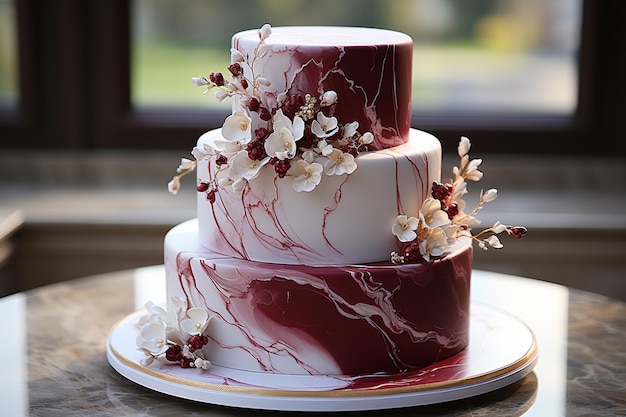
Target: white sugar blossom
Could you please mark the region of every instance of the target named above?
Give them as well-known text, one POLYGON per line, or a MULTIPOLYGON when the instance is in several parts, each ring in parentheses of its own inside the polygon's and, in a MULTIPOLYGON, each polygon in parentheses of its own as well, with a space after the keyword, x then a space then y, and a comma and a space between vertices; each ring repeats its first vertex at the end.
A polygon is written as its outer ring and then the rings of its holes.
POLYGON ((441 208, 441 202, 433 198, 429 198, 424 201, 420 210, 420 218, 423 222, 424 225, 432 229, 446 225, 450 222, 447 214, 441 208))
POLYGON ((427 238, 420 243, 420 252, 423 258, 428 262, 431 257, 437 257, 443 255, 448 246, 447 236, 441 228, 434 228, 429 234, 427 238))
POLYGON ((176 195, 180 189, 181 184, 180 183, 180 177, 176 176, 172 178, 172 179, 168 184, 168 190, 171 194, 176 195))
POLYGON ((194 169, 195 167, 195 161, 193 161, 187 158, 181 158, 181 161, 178 168, 177 167, 177 172, 182 172, 186 171, 190 169, 194 169))
POLYGON ((224 101, 231 96, 231 93, 227 91, 219 89, 215 93, 215 97, 219 102, 223 102, 224 101))
POLYGON ((217 139, 210 144, 213 149, 214 153, 218 153, 225 156, 226 158, 231 159, 239 152, 243 149, 242 143, 238 142, 232 142, 228 140, 223 140, 217 139))
POLYGON ((201 149, 197 146, 192 149, 191 154, 194 158, 198 161, 205 159, 208 159, 209 156, 215 154, 214 149, 209 146, 210 145, 204 144, 204 145, 201 149))
POLYGON ((358 121, 353 121, 355 122, 348 123, 344 125, 343 139, 349 139, 353 137, 357 132, 359 125, 358 121))
MULTIPOLYGON (((173 312, 175 316, 176 320, 180 320, 184 317, 186 312, 188 308, 188 304, 186 299, 182 297, 171 297, 170 302, 173 312)), ((146 306, 150 306, 149 311, 152 313, 155 309, 159 310, 164 311, 164 309, 155 305, 151 303, 147 303, 146 306)))
POLYGON ((340 149, 333 148, 332 152, 327 156, 327 160, 324 165, 324 172, 328 175, 335 175, 350 174, 356 170, 357 165, 352 154, 342 152, 340 149))
POLYGON ((271 85, 271 81, 267 78, 259 76, 255 78, 255 84, 258 86, 269 86, 271 85))
POLYGON ((470 141, 467 137, 463 136, 460 140, 457 150, 458 150, 458 155, 462 158, 466 156, 469 152, 471 145, 470 141))
POLYGON ((199 369, 207 370, 210 366, 211 365, 210 361, 201 358, 197 358, 194 362, 194 366, 199 369))
POLYGON ((209 86, 210 84, 209 80, 203 77, 192 77, 192 84, 197 87, 205 86, 209 86))
POLYGON ((241 179, 234 180, 232 184, 232 188, 236 195, 242 195, 244 190, 247 185, 248 181, 245 179, 241 178, 241 179))
POLYGON ((495 200, 497 196, 497 189, 493 188, 492 188, 488 190, 482 195, 482 201, 485 202, 490 202, 495 200))
POLYGON ((302 159, 309 163, 313 163, 315 158, 315 155, 316 157, 318 153, 312 149, 304 149, 302 155, 301 154, 302 159))
POLYGON ((193 335, 199 335, 203 334, 206 330, 209 324, 211 318, 206 310, 199 308, 192 308, 187 311, 187 318, 181 321, 181 326, 188 334, 193 335))
POLYGON ((405 215, 398 215, 392 227, 392 233, 397 237, 399 241, 404 242, 410 242, 414 240, 417 236, 416 231, 419 225, 419 220, 414 217, 408 217, 405 215))
POLYGON ((235 180, 244 178, 249 181, 257 177, 264 165, 268 163, 270 158, 267 157, 260 161, 250 159, 246 150, 240 150, 231 161, 229 172, 229 177, 235 180))
POLYGON ((492 227, 492 229, 495 234, 499 234, 503 232, 507 229, 506 225, 503 224, 498 221, 496 221, 492 227))
POLYGON ((312 191, 320 182, 323 169, 322 165, 318 163, 309 163, 304 160, 300 159, 295 164, 291 171, 295 171, 291 174, 294 175, 293 186, 294 189, 299 192, 303 191, 308 192, 312 191))
POLYGON ((236 49, 232 48, 231 47, 230 53, 231 51, 231 63, 244 62, 245 58, 241 52, 236 49))
POLYGON ((264 24, 258 31, 258 35, 261 42, 262 42, 266 39, 271 35, 271 25, 269 24, 264 24))
POLYGON ((137 338, 137 346, 141 349, 153 356, 157 356, 166 352, 168 348, 167 341, 166 326, 163 322, 148 322, 141 328, 137 338))
POLYGON ((483 173, 477 169, 483 161, 480 159, 475 159, 468 162, 467 168, 463 177, 468 180, 474 181, 478 181, 483 177, 483 173))
POLYGON ((374 135, 370 132, 365 132, 360 138, 360 143, 365 145, 370 144, 374 141, 374 135))
POLYGON ((287 117, 283 113, 280 108, 274 116, 273 121, 274 130, 267 139, 264 144, 267 155, 277 158, 281 160, 294 158, 297 150, 296 142, 303 137, 305 124, 301 117, 295 116, 293 122, 287 117))
POLYGON ((327 117, 321 111, 317 113, 316 118, 312 123, 311 128, 312 133, 319 138, 326 138, 331 136, 335 134, 339 129, 337 118, 333 117, 327 117))
POLYGON ((324 93, 320 102, 320 106, 325 107, 335 104, 338 100, 338 96, 336 92, 331 90, 324 92, 324 93))
POLYGON ((484 240, 479 240, 478 243, 479 247, 484 250, 487 250, 489 245, 490 246, 497 249, 502 248, 503 246, 500 241, 496 235, 491 235, 490 237, 484 240))
POLYGON ((222 136, 226 139, 232 142, 244 142, 250 138, 251 121, 249 117, 241 111, 238 111, 227 117, 221 129, 222 136))
POLYGON ((317 145, 315 146, 313 150, 319 154, 326 156, 330 155, 333 151, 333 146, 327 142, 325 142, 327 141, 323 139, 318 141, 317 145))
POLYGON ((205 358, 205 353, 203 349, 209 342, 207 331, 211 317, 208 311, 199 307, 189 308, 185 299, 174 296, 167 310, 150 302, 146 303, 147 316, 139 320, 140 327, 136 341, 138 349, 144 353, 145 358, 140 361, 144 366, 148 366, 161 356, 168 361, 179 363, 181 367, 195 367, 206 370, 211 365, 205 358))

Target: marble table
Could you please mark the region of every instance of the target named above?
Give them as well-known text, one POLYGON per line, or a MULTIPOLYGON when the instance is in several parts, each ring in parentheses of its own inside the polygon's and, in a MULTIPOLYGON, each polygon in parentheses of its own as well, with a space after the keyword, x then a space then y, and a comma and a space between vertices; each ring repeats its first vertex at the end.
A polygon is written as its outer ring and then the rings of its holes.
MULTIPOLYGON (((105 338, 115 323, 142 307, 146 301, 164 302, 164 271, 161 265, 83 278, 51 285, 0 299, 0 329, 2 336, 0 347, 0 415, 13 416, 164 416, 223 416, 272 415, 276 412, 208 405, 172 397, 149 390, 120 376, 108 363, 105 354, 105 338)), ((503 415, 554 416, 565 415, 588 416, 626 415, 626 303, 589 293, 539 281, 475 270, 472 283, 472 300, 503 309, 524 321, 535 333, 539 349, 539 362, 532 373, 514 384, 480 396, 436 405, 361 413, 357 415, 436 416, 446 415, 499 416, 503 415)), ((281 412, 283 416, 299 413, 281 412)))

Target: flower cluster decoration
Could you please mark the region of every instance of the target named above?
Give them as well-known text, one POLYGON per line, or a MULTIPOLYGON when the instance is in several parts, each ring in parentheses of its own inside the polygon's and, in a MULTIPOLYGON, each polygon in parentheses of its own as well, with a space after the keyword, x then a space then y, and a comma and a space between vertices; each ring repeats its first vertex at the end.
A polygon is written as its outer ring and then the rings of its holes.
POLYGON ((469 158, 471 143, 467 137, 462 137, 457 148, 459 157, 461 158, 459 166, 453 168, 454 179, 445 183, 433 182, 431 196, 424 201, 417 217, 409 217, 404 214, 398 215, 390 230, 402 244, 401 252, 392 252, 391 259, 394 264, 429 261, 445 254, 446 250, 461 236, 467 236, 476 241, 481 249, 502 248, 502 244, 497 235, 504 232, 518 239, 527 235, 527 229, 522 226, 508 226, 498 222, 474 235, 471 231, 472 227, 479 225, 480 221, 475 216, 484 205, 496 199, 498 190, 493 188, 480 192, 479 201, 471 211, 466 212, 466 203, 462 197, 468 193, 467 181, 480 181, 484 175, 478 169, 483 160, 469 158))
POLYGON ((205 358, 205 354, 202 348, 209 342, 207 331, 211 317, 206 310, 199 308, 188 308, 186 301, 178 297, 172 297, 171 306, 167 311, 151 302, 146 303, 147 315, 140 320, 140 328, 137 338, 137 348, 146 355, 141 361, 141 365, 148 366, 161 356, 170 362, 177 363, 183 368, 197 368, 205 370, 209 368, 210 362, 205 358))
POLYGON ((209 77, 192 77, 193 85, 205 88, 205 93, 215 89, 215 96, 220 102, 231 97, 237 101, 238 109, 226 119, 221 129, 222 138, 200 148, 196 146, 192 151, 195 161, 183 157, 177 174, 167 186, 174 195, 180 189, 180 178, 194 170, 198 160, 214 158, 218 171, 214 179, 200 181, 197 187, 199 192, 206 192, 209 200, 213 203, 217 189, 229 187, 239 196, 263 169, 272 168, 278 178, 288 178, 296 192, 312 192, 325 176, 352 174, 357 168, 355 157, 375 139, 371 132, 360 133, 358 120, 343 124, 333 115, 340 99, 335 91, 325 91, 319 96, 313 93, 284 91, 278 94, 268 92, 271 81, 255 72, 255 61, 267 54, 270 47, 265 41, 271 34, 271 26, 267 23, 258 32, 259 42, 250 58, 235 49, 231 49, 231 64, 228 68, 230 80, 220 72, 212 72, 209 77))

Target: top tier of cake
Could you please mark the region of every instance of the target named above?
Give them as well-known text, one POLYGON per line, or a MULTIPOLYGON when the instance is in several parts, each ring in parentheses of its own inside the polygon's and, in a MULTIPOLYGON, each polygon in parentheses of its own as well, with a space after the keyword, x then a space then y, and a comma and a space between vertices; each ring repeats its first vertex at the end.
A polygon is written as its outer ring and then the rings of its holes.
MULTIPOLYGON (((340 104, 335 109, 335 116, 345 123, 358 121, 360 132, 372 132, 375 140, 368 146, 370 150, 385 149, 408 142, 411 117, 412 40, 408 35, 386 30, 366 28, 331 27, 275 27, 263 45, 264 51, 254 54, 259 45, 259 35, 257 30, 244 31, 234 35, 232 42, 233 48, 241 53, 252 66, 243 70, 255 72, 247 75, 250 80, 258 73, 271 82, 269 86, 262 86, 264 99, 274 102, 263 103, 269 109, 276 109, 280 94, 309 94, 320 97, 326 91, 336 91, 340 104)), ((233 113, 245 104, 235 99, 233 113)))

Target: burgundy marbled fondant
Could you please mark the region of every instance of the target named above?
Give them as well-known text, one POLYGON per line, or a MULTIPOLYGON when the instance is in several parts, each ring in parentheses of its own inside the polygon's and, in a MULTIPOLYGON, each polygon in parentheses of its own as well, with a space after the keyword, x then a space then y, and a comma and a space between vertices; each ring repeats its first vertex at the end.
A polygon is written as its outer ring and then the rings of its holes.
POLYGON ((431 364, 460 352, 468 344, 469 298, 472 247, 468 241, 461 241, 450 255, 430 263, 401 265, 381 264, 335 267, 317 267, 261 263, 225 257, 208 252, 184 251, 169 254, 176 259, 175 272, 179 278, 169 277, 169 294, 185 297, 191 305, 208 309, 213 317, 212 339, 207 348, 209 358, 214 364, 248 370, 293 374, 355 374, 404 371, 431 364))
POLYGON ((339 102, 335 109, 335 115, 342 124, 358 121, 362 133, 369 131, 374 134, 374 142, 367 147, 372 151, 397 146, 407 141, 411 122, 412 40, 406 34, 384 30, 364 28, 313 27, 275 27, 265 43, 272 51, 253 58, 259 39, 256 31, 244 31, 233 36, 232 46, 253 62, 254 72, 271 80, 271 85, 265 90, 271 98, 285 92, 289 94, 309 94, 319 97, 326 91, 334 90, 338 94, 339 102))

